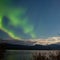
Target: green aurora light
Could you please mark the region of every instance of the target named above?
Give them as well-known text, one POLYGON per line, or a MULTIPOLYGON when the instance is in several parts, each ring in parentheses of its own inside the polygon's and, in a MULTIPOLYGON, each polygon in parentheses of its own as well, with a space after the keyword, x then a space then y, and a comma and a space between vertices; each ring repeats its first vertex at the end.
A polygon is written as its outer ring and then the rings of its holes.
POLYGON ((10 20, 8 24, 11 25, 15 26, 13 27, 17 27, 21 26, 25 34, 29 34, 32 38, 36 38, 36 36, 34 30, 34 26, 32 24, 28 24, 28 17, 27 16, 23 18, 21 18, 21 15, 24 15, 26 13, 27 9, 19 7, 10 7, 7 5, 6 4, 7 1, 8 4, 7 0, 5 1, 5 3, 1 0, 0 1, 0 30, 3 30, 5 32, 11 37, 15 39, 24 39, 20 37, 17 37, 19 36, 15 34, 14 31, 10 30, 3 26, 5 24, 2 23, 3 19, 2 20, 3 16, 7 16, 9 19, 10 20), (17 17, 20 16, 20 18, 17 17))

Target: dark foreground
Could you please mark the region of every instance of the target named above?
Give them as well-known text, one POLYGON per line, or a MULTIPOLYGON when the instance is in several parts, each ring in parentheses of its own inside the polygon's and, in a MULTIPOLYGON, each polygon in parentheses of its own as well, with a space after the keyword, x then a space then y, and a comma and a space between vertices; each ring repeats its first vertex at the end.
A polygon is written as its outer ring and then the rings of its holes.
POLYGON ((60 60, 60 50, 27 50, 17 49, 20 48, 24 48, 26 47, 22 47, 18 46, 17 48, 17 45, 12 45, 4 43, 5 44, 0 44, 0 60, 60 60))
POLYGON ((4 53, 0 53, 0 60, 60 60, 60 50, 5 50, 7 51, 0 51, 4 53))

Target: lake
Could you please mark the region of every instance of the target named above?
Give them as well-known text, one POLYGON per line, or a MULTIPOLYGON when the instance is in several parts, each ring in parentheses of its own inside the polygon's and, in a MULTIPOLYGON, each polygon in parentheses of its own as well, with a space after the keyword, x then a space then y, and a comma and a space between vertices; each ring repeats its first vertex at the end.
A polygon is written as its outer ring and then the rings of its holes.
POLYGON ((48 57, 50 53, 53 53, 55 56, 56 54, 59 50, 7 50, 5 56, 5 60, 33 60, 33 55, 36 55, 40 52, 43 56, 44 54, 48 57))

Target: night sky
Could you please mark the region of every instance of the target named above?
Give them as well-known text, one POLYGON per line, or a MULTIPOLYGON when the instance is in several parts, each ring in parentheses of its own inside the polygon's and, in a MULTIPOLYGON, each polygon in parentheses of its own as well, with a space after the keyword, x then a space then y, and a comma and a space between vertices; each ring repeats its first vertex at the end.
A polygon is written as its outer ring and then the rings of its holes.
POLYGON ((12 37, 10 38, 17 39, 33 39, 46 38, 51 37, 58 36, 59 33, 60 35, 60 0, 0 0, 0 38, 3 38, 1 39, 5 38, 6 39, 12 37))

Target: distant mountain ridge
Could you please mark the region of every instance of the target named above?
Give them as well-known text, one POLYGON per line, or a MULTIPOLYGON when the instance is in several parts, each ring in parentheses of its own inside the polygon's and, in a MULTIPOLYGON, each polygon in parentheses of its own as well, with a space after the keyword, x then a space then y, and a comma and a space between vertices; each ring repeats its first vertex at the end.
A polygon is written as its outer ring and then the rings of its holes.
MULTIPOLYGON (((9 41, 5 40, 1 40, 0 43, 0 45, 4 44, 3 45, 5 44, 6 49, 14 49, 18 50, 16 49, 21 50, 60 50, 60 44, 56 44, 44 45, 37 44, 35 45, 29 45, 23 44, 25 45, 21 44, 16 44, 18 43, 15 44, 15 42, 19 42, 19 41, 15 41, 14 43, 11 43, 10 39, 9 41)), ((21 42, 19 43, 23 43, 23 41, 20 41, 21 42)))
MULTIPOLYGON (((36 45, 32 46, 24 45, 18 45, 5 43, 6 50, 7 49, 11 50, 9 49, 16 50, 60 50, 60 45, 56 45, 56 44, 44 46, 42 45, 36 45)), ((1 44, 0 43, 0 45, 1 45, 1 44)))

